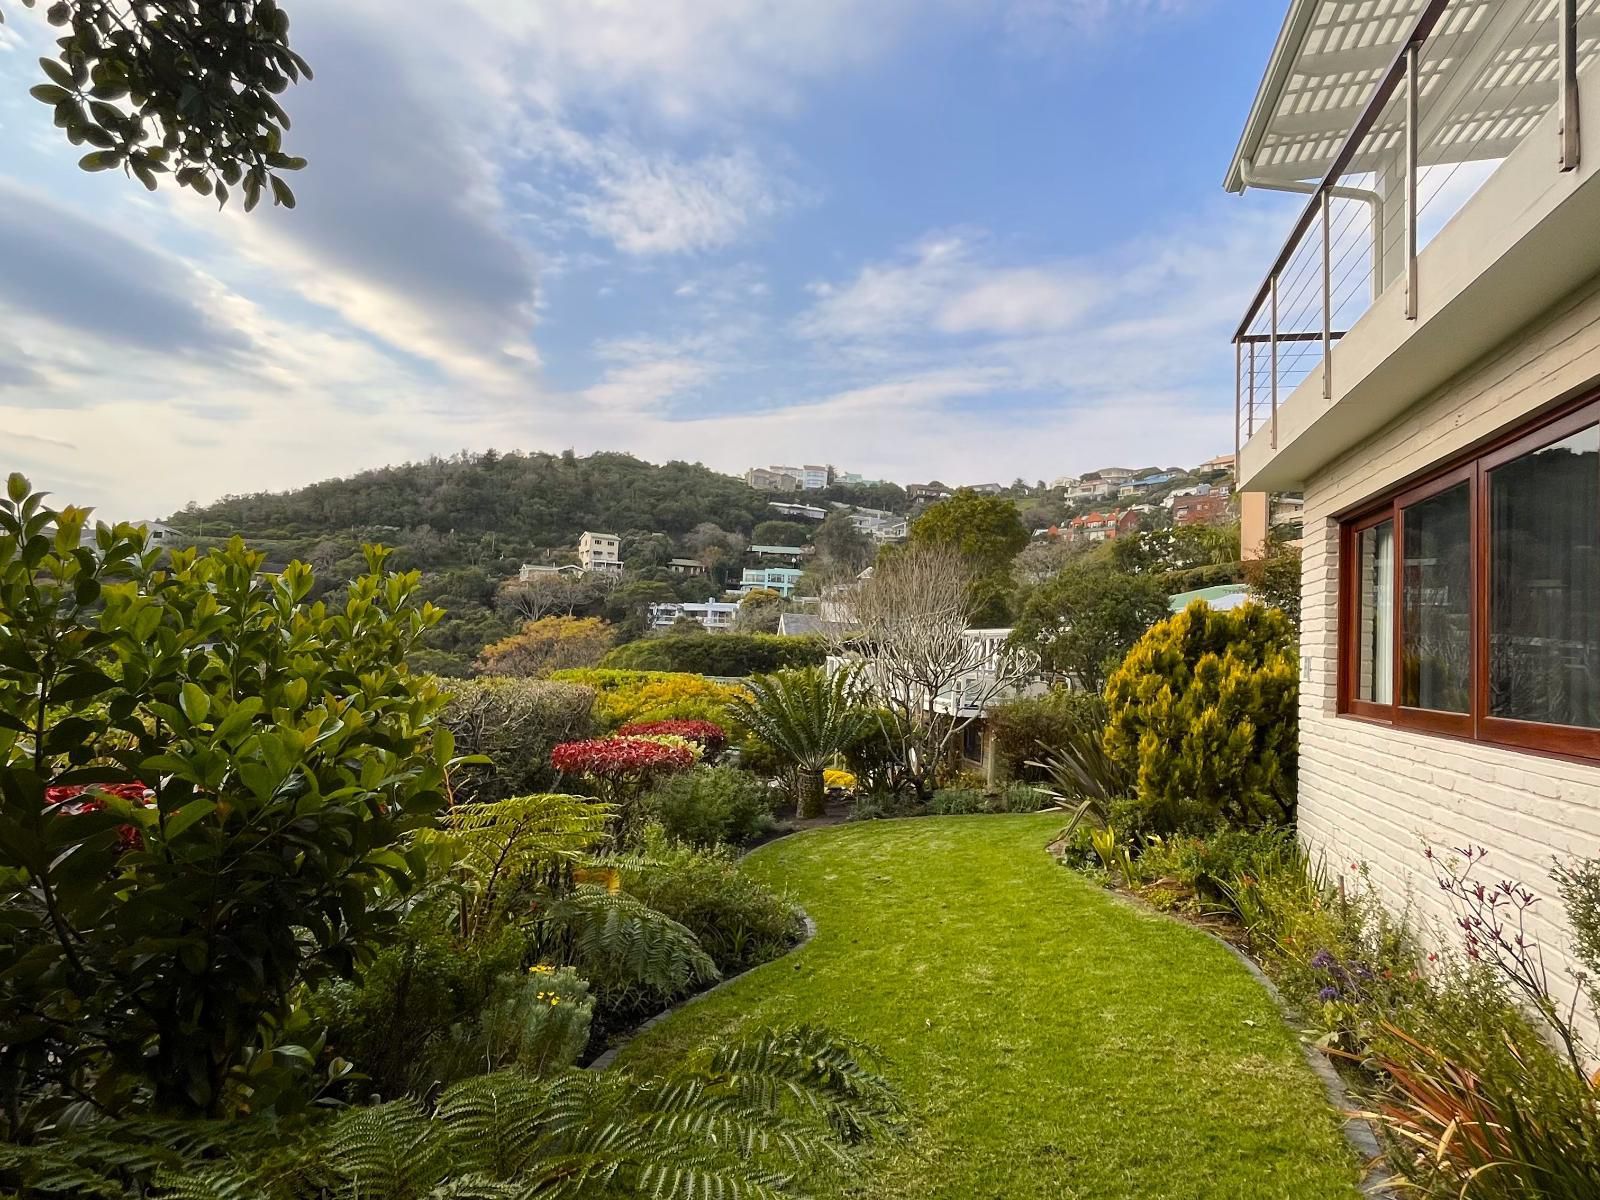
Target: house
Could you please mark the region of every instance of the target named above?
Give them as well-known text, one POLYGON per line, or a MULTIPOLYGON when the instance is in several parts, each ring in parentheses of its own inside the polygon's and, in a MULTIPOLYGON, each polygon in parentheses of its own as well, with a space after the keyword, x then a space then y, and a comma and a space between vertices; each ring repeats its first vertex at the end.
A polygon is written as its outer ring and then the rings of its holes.
POLYGON ((1377 0, 1362 5, 1293 0, 1227 176, 1226 188, 1301 192, 1305 206, 1242 316, 1235 337, 1237 486, 1257 496, 1297 492, 1303 499, 1299 817, 1302 840, 1333 869, 1364 862, 1380 894, 1398 909, 1410 902, 1419 928, 1445 916, 1420 847, 1486 846, 1494 879, 1517 879, 1545 899, 1529 916, 1553 983, 1570 991, 1571 947, 1550 874, 1552 859, 1600 854, 1600 230, 1600 18, 1569 0, 1468 5, 1462 0, 1377 0), (1302 268, 1311 282, 1299 300, 1284 285, 1302 268))
POLYGON ((1137 530, 1140 514, 1130 509, 1117 508, 1105 511, 1095 511, 1073 518, 1068 524, 1066 533, 1069 540, 1094 543, 1111 540, 1137 530))
POLYGON ((867 478, 858 473, 852 472, 834 472, 833 483, 864 487, 871 486, 881 486, 884 482, 883 480, 867 478))
POLYGON ((1119 486, 1133 479, 1137 473, 1133 470, 1119 467, 1110 467, 1096 470, 1087 474, 1085 478, 1094 478, 1103 482, 1119 486))
POLYGON ((670 572, 677 574, 693 577, 704 575, 706 571, 705 565, 698 560, 686 558, 671 558, 667 565, 670 572))
POLYGON ((929 503, 948 498, 952 495, 952 490, 937 480, 926 484, 907 484, 905 490, 908 498, 913 502, 925 502, 929 503))
POLYGON ((611 573, 620 574, 623 568, 620 558, 620 543, 618 535, 585 531, 580 537, 578 545, 578 565, 583 572, 611 573))
POLYGON ((1196 470, 1200 472, 1221 471, 1233 472, 1235 469, 1236 459, 1234 454, 1226 453, 1217 455, 1199 464, 1196 470))
POLYGON ((868 535, 879 545, 904 540, 908 535, 909 520, 886 510, 855 508, 848 517, 857 530, 868 535))
POLYGON ((1078 482, 1067 487, 1064 498, 1069 502, 1096 501, 1117 495, 1120 485, 1094 477, 1086 476, 1078 482))
POLYGON ((1250 599, 1248 586, 1241 584, 1221 584, 1169 596, 1169 611, 1175 614, 1183 611, 1191 603, 1197 600, 1205 601, 1211 609, 1225 611, 1239 607, 1250 599))
POLYGON ((789 473, 794 469, 752 467, 744 474, 745 482, 752 488, 759 491, 780 492, 794 492, 800 488, 800 479, 797 474, 789 473))
POLYGON ((763 562, 775 562, 797 567, 804 559, 811 557, 816 551, 813 546, 752 545, 745 552, 763 562))
POLYGON ((576 564, 534 564, 524 563, 519 567, 518 582, 527 583, 539 578, 566 575, 580 575, 584 569, 576 564))
POLYGON ((742 595, 752 591, 764 589, 774 591, 787 600, 792 595, 804 571, 798 568, 787 566, 759 566, 744 568, 737 591, 742 595))
POLYGON ((1005 491, 1004 486, 997 483, 980 483, 966 486, 963 490, 969 491, 981 495, 999 495, 1005 491))
POLYGON ((708 601, 704 602, 661 603, 650 604, 648 611, 648 625, 653 628, 668 628, 684 617, 696 620, 709 631, 724 631, 732 628, 740 606, 735 602, 708 601))
POLYGON ((824 520, 827 514, 826 510, 821 507, 794 503, 784 503, 773 501, 768 504, 769 508, 785 516, 793 518, 820 521, 824 520))
POLYGON ((1231 513, 1230 498, 1225 492, 1213 492, 1183 496, 1174 500, 1171 509, 1174 525, 1208 524, 1228 519, 1231 513))
POLYGON ((1051 490, 1066 490, 1071 488, 1080 482, 1079 477, 1070 475, 1057 476, 1050 484, 1051 490))

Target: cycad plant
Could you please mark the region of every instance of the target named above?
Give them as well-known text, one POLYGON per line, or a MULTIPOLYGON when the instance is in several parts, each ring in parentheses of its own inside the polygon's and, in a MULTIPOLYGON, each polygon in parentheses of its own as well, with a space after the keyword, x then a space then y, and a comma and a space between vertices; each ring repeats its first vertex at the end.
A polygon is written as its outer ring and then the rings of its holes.
POLYGON ((792 763, 798 775, 799 814, 803 819, 822 815, 825 795, 823 772, 834 759, 864 735, 870 716, 857 702, 854 674, 847 670, 828 671, 820 667, 808 667, 755 678, 748 685, 749 695, 736 698, 730 705, 731 714, 761 740, 792 763))

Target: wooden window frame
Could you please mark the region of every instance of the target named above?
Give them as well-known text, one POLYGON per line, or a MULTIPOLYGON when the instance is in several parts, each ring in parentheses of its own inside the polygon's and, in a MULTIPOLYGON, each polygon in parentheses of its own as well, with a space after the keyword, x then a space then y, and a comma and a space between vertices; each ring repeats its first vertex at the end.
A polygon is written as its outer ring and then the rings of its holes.
POLYGON ((1413 730, 1586 761, 1600 761, 1600 730, 1496 717, 1489 714, 1489 659, 1491 591, 1489 473, 1500 466, 1600 423, 1599 390, 1502 433, 1483 446, 1455 458, 1341 516, 1339 526, 1339 568, 1337 708, 1342 715, 1413 730), (1464 483, 1468 486, 1470 534, 1470 616, 1469 713, 1453 713, 1402 706, 1404 649, 1405 509, 1464 483), (1359 564, 1360 534, 1386 521, 1393 522, 1394 558, 1392 611, 1393 633, 1393 676, 1390 703, 1380 704, 1355 695, 1359 678, 1361 578, 1359 564))

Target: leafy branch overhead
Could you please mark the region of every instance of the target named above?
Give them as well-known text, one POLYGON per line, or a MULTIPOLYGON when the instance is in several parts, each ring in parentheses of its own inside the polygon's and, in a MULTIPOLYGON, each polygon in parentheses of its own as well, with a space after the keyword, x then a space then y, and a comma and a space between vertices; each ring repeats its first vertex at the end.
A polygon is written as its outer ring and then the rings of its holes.
MULTIPOLYGON (((79 165, 90 172, 120 168, 154 191, 162 174, 224 205, 237 189, 248 212, 268 193, 274 203, 293 208, 296 197, 280 173, 303 168, 306 160, 286 153, 282 142, 291 120, 276 99, 292 83, 311 76, 311 69, 288 45, 289 16, 272 0, 57 0, 45 10, 48 23, 63 30, 57 57, 38 60, 48 81, 32 87, 31 95, 54 109, 54 121, 73 145, 89 147, 79 165)), ((38 0, 21 0, 32 9, 38 0)))

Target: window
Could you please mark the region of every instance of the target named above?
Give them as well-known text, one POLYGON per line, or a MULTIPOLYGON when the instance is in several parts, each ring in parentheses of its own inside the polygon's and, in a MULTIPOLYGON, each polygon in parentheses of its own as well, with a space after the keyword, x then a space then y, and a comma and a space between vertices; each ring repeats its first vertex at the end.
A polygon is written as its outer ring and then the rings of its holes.
POLYGON ((1343 525, 1339 708, 1349 714, 1506 745, 1600 759, 1600 401, 1594 399, 1501 440, 1469 461, 1456 463, 1366 509, 1343 525))

